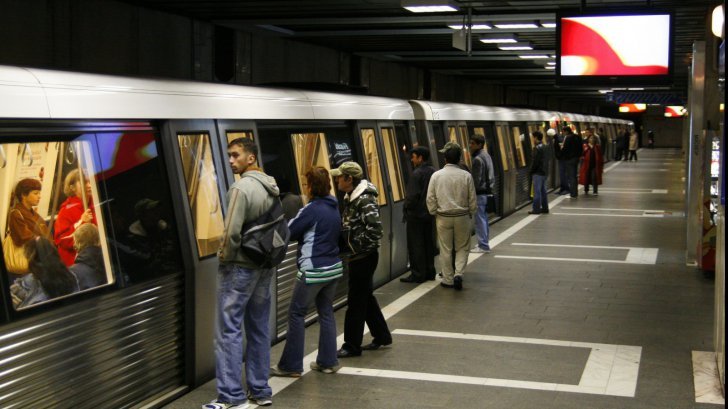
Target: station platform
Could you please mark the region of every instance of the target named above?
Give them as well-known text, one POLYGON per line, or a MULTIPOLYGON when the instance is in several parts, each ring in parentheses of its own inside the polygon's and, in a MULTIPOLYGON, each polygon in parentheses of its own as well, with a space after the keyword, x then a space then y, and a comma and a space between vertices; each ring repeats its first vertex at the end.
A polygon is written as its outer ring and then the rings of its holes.
MULTIPOLYGON (((361 357, 340 360, 343 368, 333 376, 308 370, 317 346, 318 325, 306 328, 305 374, 300 378, 272 378, 274 408, 712 408, 725 407, 716 375, 712 373, 714 280, 696 268, 685 265, 684 166, 678 150, 640 150, 637 162, 608 162, 605 167, 604 181, 598 196, 581 194, 577 199, 550 194, 550 214, 528 215, 529 206, 491 226, 491 254, 470 254, 462 291, 442 288, 436 280, 417 285, 393 281, 375 291, 394 337, 392 346, 375 351, 365 351, 361 357)), ((214 379, 169 405, 167 409, 198 408, 216 396, 214 379)), ((275 365, 283 348, 283 342, 272 347, 271 362, 275 365)), ((345 308, 336 312, 337 328, 342 333, 345 308)))

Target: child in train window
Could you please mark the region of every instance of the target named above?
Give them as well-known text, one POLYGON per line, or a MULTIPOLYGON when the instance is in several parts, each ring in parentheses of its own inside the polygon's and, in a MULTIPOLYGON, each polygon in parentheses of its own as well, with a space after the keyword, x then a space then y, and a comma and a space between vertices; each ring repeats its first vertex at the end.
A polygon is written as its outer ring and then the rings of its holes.
POLYGON ((56 243, 61 259, 66 266, 71 266, 74 262, 76 255, 76 251, 74 248, 73 233, 79 226, 85 223, 90 223, 97 224, 96 216, 93 207, 91 184, 87 176, 82 173, 79 170, 75 169, 68 173, 65 178, 63 186, 66 199, 60 206, 54 226, 54 242, 56 243))

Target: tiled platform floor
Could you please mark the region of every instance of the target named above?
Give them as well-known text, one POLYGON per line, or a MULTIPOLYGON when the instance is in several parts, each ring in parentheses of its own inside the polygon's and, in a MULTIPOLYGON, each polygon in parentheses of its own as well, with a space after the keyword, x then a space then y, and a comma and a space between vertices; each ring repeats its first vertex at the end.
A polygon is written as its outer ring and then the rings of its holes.
MULTIPOLYGON (((460 292, 441 288, 434 281, 417 286, 393 281, 376 291, 394 335, 394 344, 389 348, 364 353, 363 357, 341 360, 344 367, 336 376, 309 372, 297 380, 272 378, 274 408, 718 408, 725 404, 697 403, 693 378, 692 351, 712 351, 714 281, 693 267, 685 267, 685 220, 683 216, 683 165, 676 150, 641 150, 638 162, 607 163, 605 181, 597 197, 580 195, 577 200, 551 195, 551 215, 527 216, 527 207, 492 226, 492 254, 472 255, 465 276, 465 289, 460 292)), ((215 397, 215 384, 211 381, 165 408, 195 408, 215 397)), ((315 324, 307 329, 307 353, 315 351, 318 328, 315 324)), ((272 362, 276 363, 283 346, 272 347, 272 362)), ((343 329, 343 309, 336 313, 339 331, 343 329)), ((308 355, 305 368, 315 355, 308 355)))

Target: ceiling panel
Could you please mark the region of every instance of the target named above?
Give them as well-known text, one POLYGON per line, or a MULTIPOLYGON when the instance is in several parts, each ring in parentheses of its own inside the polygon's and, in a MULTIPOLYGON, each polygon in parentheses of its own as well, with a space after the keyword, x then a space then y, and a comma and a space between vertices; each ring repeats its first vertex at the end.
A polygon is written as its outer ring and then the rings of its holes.
MULTIPOLYGON (((438 72, 486 82, 499 83, 533 92, 598 103, 606 98, 594 88, 555 87, 555 72, 544 69, 545 61, 519 59, 516 52, 499 51, 495 45, 473 41, 471 57, 452 47, 452 31, 447 24, 461 24, 469 8, 473 23, 520 20, 553 21, 557 12, 565 10, 604 10, 617 11, 639 7, 675 12, 674 78, 672 89, 685 94, 693 41, 705 39, 707 18, 714 6, 723 2, 715 0, 655 0, 637 1, 615 0, 518 0, 458 1, 461 11, 454 13, 442 13, 431 15, 412 13, 402 8, 399 0, 277 0, 246 1, 242 0, 139 0, 126 2, 149 8, 175 13, 241 30, 267 34, 318 45, 380 60, 398 62, 438 72)), ((555 54, 555 29, 507 29, 475 30, 473 36, 505 32, 515 34, 520 41, 529 41, 537 53, 555 54)))

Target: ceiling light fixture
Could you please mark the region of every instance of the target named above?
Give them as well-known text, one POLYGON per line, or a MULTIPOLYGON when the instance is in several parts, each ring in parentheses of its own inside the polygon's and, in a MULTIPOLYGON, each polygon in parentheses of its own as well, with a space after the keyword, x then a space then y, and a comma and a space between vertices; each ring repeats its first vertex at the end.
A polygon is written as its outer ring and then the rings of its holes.
POLYGON ((503 29, 519 29, 538 28, 538 25, 534 22, 498 22, 494 24, 496 28, 503 29))
POLYGON ((555 66, 545 66, 544 68, 548 70, 555 70, 555 66))
POLYGON ((515 35, 506 33, 504 34, 487 34, 480 36, 479 40, 483 43, 494 43, 498 44, 507 43, 517 43, 517 39, 515 35))
POLYGON ((412 12, 417 13, 449 12, 453 12, 459 10, 455 2, 451 0, 401 0, 401 6, 406 9, 412 12))
POLYGON ((529 50, 533 50, 533 48, 530 44, 529 42, 514 42, 516 43, 503 44, 499 44, 497 45, 498 49, 506 51, 516 51, 529 50))
POLYGON ((547 21, 549 22, 543 21, 540 22, 541 27, 546 28, 554 28, 556 27, 556 23, 555 22, 547 21))
POLYGON ((717 37, 724 38, 724 18, 725 20, 723 5, 718 5, 720 6, 715 7, 712 13, 711 24, 711 30, 713 34, 717 37))
POLYGON ((550 61, 546 62, 547 65, 551 65, 555 66, 556 64, 556 62, 554 61, 550 61))
POLYGON ((519 58, 524 59, 547 59, 550 57, 547 55, 530 54, 527 54, 523 55, 518 55, 519 58))
MULTIPOLYGON (((492 26, 488 24, 484 23, 473 23, 471 27, 472 30, 483 30, 492 29, 492 26)), ((465 26, 461 24, 451 24, 447 26, 452 29, 458 30, 462 30, 465 26)))

